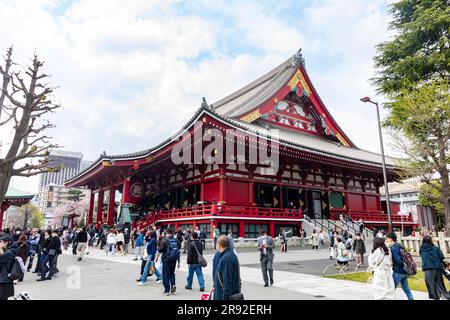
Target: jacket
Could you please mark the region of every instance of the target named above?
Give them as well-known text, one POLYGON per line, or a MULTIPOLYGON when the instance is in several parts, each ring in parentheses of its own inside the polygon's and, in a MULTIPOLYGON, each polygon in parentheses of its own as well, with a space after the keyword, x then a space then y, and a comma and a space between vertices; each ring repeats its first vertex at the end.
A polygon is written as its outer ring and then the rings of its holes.
POLYGON ((420 255, 422 259, 422 269, 423 271, 431 269, 435 269, 440 270, 444 267, 443 266, 442 262, 445 258, 441 250, 436 246, 427 244, 422 244, 419 250, 420 255))
POLYGON ((394 273, 403 274, 407 274, 405 270, 404 269, 404 263, 403 258, 401 254, 401 250, 405 248, 402 245, 398 243, 394 243, 391 248, 392 259, 393 265, 393 271, 394 273))
POLYGON ((216 277, 217 273, 217 269, 218 265, 219 264, 221 259, 221 255, 219 251, 215 251, 215 253, 212 262, 212 276, 213 282, 216 277))
POLYGON ((194 244, 201 255, 203 254, 203 246, 199 240, 194 240, 190 242, 190 243, 187 247, 187 264, 193 264, 191 265, 198 264, 199 264, 198 260, 198 256, 197 252, 194 247, 194 244))
MULTIPOLYGON (((274 244, 273 238, 269 236, 267 236, 266 239, 266 245, 268 245, 268 247, 266 249, 266 254, 271 261, 272 259, 273 261, 274 257, 273 249, 275 245, 274 244)), ((259 247, 263 245, 264 237, 259 237, 258 240, 258 247, 260 251, 260 260, 261 262, 264 256, 264 249, 259 247)))
POLYGON ((356 239, 353 241, 353 245, 352 248, 354 252, 358 254, 362 254, 366 253, 366 249, 365 245, 364 240, 360 238, 361 239, 356 239))
POLYGON ((229 300, 231 295, 237 294, 241 292, 240 285, 239 262, 237 257, 235 253, 227 247, 221 254, 221 258, 219 263, 218 263, 216 276, 214 278, 214 286, 215 290, 214 295, 214 300, 229 300))
POLYGON ((146 247, 146 251, 148 256, 152 255, 151 261, 154 261, 157 249, 157 242, 155 238, 153 238, 147 243, 146 247))
POLYGON ((199 237, 201 240, 205 240, 207 237, 207 235, 205 231, 201 231, 199 235, 199 237))
POLYGON ((61 243, 59 237, 56 236, 56 237, 53 236, 49 238, 50 240, 48 247, 48 252, 50 252, 50 250, 55 250, 55 253, 58 254, 59 254, 61 247, 61 243))
POLYGON ((87 236, 87 232, 83 231, 82 231, 78 233, 76 241, 79 243, 86 243, 88 240, 87 236))
POLYGON ((31 253, 36 253, 37 249, 38 251, 38 246, 40 239, 40 235, 38 234, 34 235, 36 236, 31 236, 29 240, 29 249, 31 253))
POLYGON ((17 243, 13 242, 7 249, 5 253, 1 255, 0 256, 0 284, 11 284, 12 280, 9 279, 9 274, 16 256, 18 252, 18 248, 17 243))
POLYGON ((143 241, 144 239, 142 234, 139 234, 136 240, 135 246, 138 247, 140 247, 144 245, 143 241))

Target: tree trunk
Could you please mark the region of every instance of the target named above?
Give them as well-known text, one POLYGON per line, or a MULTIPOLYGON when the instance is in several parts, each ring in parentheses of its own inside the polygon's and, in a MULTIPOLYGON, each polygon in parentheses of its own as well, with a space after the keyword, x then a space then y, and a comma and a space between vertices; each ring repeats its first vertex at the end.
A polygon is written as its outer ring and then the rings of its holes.
POLYGON ((0 205, 2 204, 5 198, 5 195, 7 191, 10 182, 12 167, 10 170, 8 167, 4 166, 0 166, 0 205))
POLYGON ((23 230, 26 230, 27 228, 28 222, 30 217, 30 213, 33 212, 29 209, 29 205, 27 204, 25 209, 24 216, 23 230))
POLYGON ((445 169, 440 173, 441 175, 441 203, 443 204, 444 218, 445 227, 447 236, 450 236, 450 185, 449 174, 447 170, 445 169))

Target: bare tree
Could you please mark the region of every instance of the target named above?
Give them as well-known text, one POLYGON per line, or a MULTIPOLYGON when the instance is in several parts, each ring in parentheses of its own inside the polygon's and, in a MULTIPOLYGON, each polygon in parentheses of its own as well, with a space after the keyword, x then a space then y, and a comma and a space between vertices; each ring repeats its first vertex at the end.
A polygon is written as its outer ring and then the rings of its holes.
POLYGON ((13 132, 9 147, 4 157, 0 158, 0 203, 2 202, 8 187, 11 177, 15 176, 30 177, 44 172, 60 170, 60 167, 52 167, 48 158, 50 151, 59 146, 50 142, 52 138, 44 134, 46 130, 55 126, 43 118, 53 112, 61 106, 54 104, 51 99, 54 88, 44 81, 48 76, 41 71, 44 62, 39 60, 35 53, 28 68, 21 68, 12 61, 12 47, 7 50, 5 58, 5 66, 0 68, 3 77, 1 86, 0 105, 0 126, 13 127, 13 132))

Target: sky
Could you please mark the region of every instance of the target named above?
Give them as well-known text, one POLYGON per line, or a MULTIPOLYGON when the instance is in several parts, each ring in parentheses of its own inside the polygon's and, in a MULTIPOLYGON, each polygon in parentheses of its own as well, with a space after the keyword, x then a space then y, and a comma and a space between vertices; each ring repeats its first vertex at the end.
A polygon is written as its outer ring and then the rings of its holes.
MULTIPOLYGON (((58 126, 49 132, 64 150, 83 152, 85 160, 96 160, 104 150, 108 154, 118 154, 138 151, 152 147, 169 137, 188 121, 200 105, 203 97, 211 104, 254 80, 288 59, 301 48, 306 62, 306 69, 318 93, 339 125, 359 148, 379 152, 376 112, 373 105, 360 102, 360 97, 369 96, 381 102, 384 98, 377 95, 369 79, 375 76, 373 57, 376 53, 375 46, 390 39, 388 5, 394 0, 354 0, 240 1, 120 0, 0 0, 0 51, 13 44, 15 61, 25 67, 35 51, 45 63, 44 72, 51 75, 50 82, 56 88, 53 99, 64 107, 47 118, 58 126)), ((13 178, 12 185, 24 191, 37 192, 38 178, 13 178)), ((0 127, 1 153, 6 152, 10 131, 0 127)))

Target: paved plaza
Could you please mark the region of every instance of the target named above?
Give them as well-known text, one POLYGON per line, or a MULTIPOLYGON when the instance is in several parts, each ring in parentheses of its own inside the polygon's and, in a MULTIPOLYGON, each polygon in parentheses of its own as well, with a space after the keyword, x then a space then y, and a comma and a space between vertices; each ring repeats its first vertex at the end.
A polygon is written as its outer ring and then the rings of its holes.
MULTIPOLYGON (((132 261, 134 255, 126 255, 106 256, 104 251, 92 247, 89 254, 79 263, 68 248, 59 258, 58 265, 61 272, 59 276, 50 281, 36 282, 36 274, 26 273, 24 282, 16 285, 16 292, 28 292, 33 299, 54 300, 79 299, 92 299, 96 300, 111 299, 121 300, 126 299, 160 299, 167 300, 174 299, 199 300, 201 295, 196 278, 194 276, 193 290, 184 289, 187 272, 186 255, 182 255, 182 262, 180 268, 176 272, 177 291, 175 295, 163 296, 163 284, 156 284, 155 277, 150 277, 148 286, 138 287, 136 280, 139 275, 141 261, 132 261)), ((373 299, 370 284, 325 278, 320 275, 326 266, 332 264, 328 256, 328 250, 313 251, 308 248, 293 248, 282 254, 277 251, 275 255, 274 272, 275 283, 273 287, 263 287, 262 275, 258 264, 259 252, 255 249, 238 249, 238 256, 240 261, 244 295, 247 300, 326 300, 331 299, 342 300, 373 299)), ((207 267, 203 269, 206 285, 206 291, 211 290, 212 280, 212 251, 207 251, 205 257, 209 263, 207 267)), ((415 299, 427 299, 427 294, 423 292, 413 292, 415 299)), ((402 300, 407 299, 400 287, 397 291, 397 299, 402 300)))

